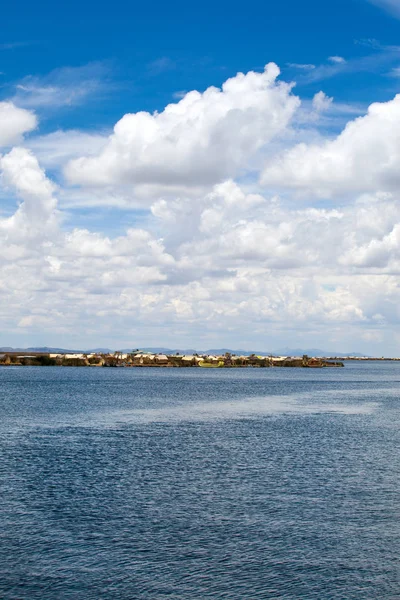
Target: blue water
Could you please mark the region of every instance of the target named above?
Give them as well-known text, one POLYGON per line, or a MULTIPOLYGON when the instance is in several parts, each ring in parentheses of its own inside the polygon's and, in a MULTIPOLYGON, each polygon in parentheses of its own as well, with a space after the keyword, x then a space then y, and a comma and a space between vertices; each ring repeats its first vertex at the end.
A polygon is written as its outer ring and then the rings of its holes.
POLYGON ((245 369, 241 370, 153 369, 0 368, 0 598, 4 600, 88 599, 99 600, 303 599, 400 599, 400 363, 349 363, 345 369, 245 369))

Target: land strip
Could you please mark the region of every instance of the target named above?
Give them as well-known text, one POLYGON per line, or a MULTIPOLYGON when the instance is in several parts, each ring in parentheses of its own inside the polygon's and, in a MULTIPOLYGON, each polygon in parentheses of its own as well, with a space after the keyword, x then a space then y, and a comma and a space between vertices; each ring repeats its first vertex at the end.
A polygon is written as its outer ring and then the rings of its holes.
POLYGON ((117 352, 104 354, 100 353, 68 353, 64 354, 35 352, 26 353, 22 352, 7 352, 0 354, 0 366, 49 366, 82 367, 120 367, 131 368, 135 367, 176 368, 271 368, 275 367, 310 368, 343 367, 344 363, 340 360, 330 360, 325 358, 304 356, 298 357, 257 355, 253 354, 237 356, 228 352, 222 355, 181 354, 177 353, 172 355, 150 353, 137 350, 130 353, 117 352))

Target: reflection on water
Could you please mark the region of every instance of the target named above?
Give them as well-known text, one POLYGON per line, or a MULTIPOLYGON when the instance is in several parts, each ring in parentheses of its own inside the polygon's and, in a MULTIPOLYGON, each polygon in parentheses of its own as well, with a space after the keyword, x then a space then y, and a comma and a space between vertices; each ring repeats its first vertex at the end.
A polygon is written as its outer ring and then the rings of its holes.
POLYGON ((371 414, 380 405, 375 402, 369 402, 357 404, 331 403, 305 403, 299 395, 288 397, 273 397, 255 398, 238 401, 209 402, 185 404, 156 409, 112 411, 95 415, 91 414, 90 421, 91 425, 101 425, 144 423, 150 423, 178 421, 202 421, 258 418, 275 415, 297 414, 314 415, 327 413, 336 414, 356 415, 371 414))

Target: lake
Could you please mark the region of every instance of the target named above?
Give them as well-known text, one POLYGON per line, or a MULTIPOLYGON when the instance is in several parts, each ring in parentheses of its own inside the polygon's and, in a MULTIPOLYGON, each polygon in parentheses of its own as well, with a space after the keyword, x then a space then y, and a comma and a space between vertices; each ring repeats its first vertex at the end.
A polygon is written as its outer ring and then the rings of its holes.
POLYGON ((400 362, 365 363, 349 362, 344 369, 114 369, 15 367, 0 368, 0 597, 4 600, 91 599, 95 600, 312 599, 399 599, 400 593, 400 362))

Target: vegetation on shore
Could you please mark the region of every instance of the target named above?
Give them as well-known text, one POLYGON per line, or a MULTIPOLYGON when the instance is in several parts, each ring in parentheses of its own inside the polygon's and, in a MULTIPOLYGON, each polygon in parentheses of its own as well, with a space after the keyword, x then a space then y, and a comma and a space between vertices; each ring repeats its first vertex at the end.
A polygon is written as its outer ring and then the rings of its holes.
POLYGON ((248 356, 237 356, 228 352, 221 356, 205 355, 194 354, 190 355, 172 354, 174 355, 157 354, 142 352, 137 350, 130 353, 123 353, 117 352, 109 354, 57 354, 33 353, 28 355, 16 352, 5 353, 0 355, 0 366, 54 366, 77 367, 143 367, 186 368, 190 367, 213 368, 243 368, 248 367, 259 368, 286 367, 309 368, 343 367, 344 363, 340 361, 333 361, 325 359, 305 356, 301 357, 287 357, 263 356, 252 354, 248 356))

